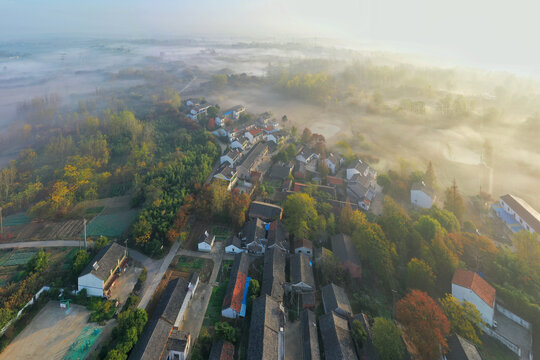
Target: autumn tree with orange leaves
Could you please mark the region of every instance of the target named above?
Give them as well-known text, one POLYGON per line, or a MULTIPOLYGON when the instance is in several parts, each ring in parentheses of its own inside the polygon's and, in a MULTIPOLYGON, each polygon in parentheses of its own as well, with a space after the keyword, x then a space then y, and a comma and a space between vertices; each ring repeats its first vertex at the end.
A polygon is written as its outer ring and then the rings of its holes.
POLYGON ((446 352, 449 348, 445 339, 450 330, 450 324, 442 309, 439 306, 427 293, 417 290, 413 290, 396 304, 396 318, 405 328, 407 336, 415 345, 421 359, 427 360, 438 359, 440 355, 440 351, 446 352))

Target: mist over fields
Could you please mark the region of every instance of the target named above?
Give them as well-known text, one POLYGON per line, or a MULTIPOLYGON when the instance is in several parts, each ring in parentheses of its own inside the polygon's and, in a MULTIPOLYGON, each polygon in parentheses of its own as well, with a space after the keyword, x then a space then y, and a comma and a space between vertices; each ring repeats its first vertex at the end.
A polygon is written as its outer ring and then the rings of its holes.
POLYGON ((37 126, 41 120, 29 117, 21 108, 33 99, 53 95, 58 99, 57 114, 70 114, 91 103, 96 113, 112 104, 128 104, 138 113, 144 113, 152 104, 150 97, 152 90, 175 89, 182 98, 201 97, 225 107, 243 103, 253 114, 270 110, 278 120, 284 115, 301 130, 306 127, 325 136, 331 145, 346 139, 354 151, 374 159, 374 167, 381 171, 402 166, 423 169, 429 160, 433 161, 441 186, 447 186, 455 178, 465 193, 476 194, 479 190, 490 191, 494 198, 511 191, 540 209, 540 196, 537 192, 540 175, 540 150, 539 85, 533 81, 510 74, 460 68, 442 68, 409 56, 371 51, 357 51, 325 45, 320 42, 292 43, 201 40, 154 41, 114 40, 0 42, 0 127, 3 138, 0 143, 0 166, 5 166, 26 145, 20 136, 26 123, 37 126), (213 87, 212 76, 219 73, 229 75, 228 86, 213 87), (490 146, 493 154, 485 154, 490 146))

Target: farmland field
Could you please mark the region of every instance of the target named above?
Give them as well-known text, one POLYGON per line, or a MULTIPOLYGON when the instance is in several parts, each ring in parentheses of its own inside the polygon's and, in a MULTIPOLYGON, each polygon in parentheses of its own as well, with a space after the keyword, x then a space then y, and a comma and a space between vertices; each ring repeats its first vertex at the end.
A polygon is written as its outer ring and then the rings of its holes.
POLYGON ((101 236, 116 237, 121 235, 133 221, 137 215, 138 211, 134 209, 129 210, 119 209, 107 209, 91 221, 87 227, 87 236, 101 236))

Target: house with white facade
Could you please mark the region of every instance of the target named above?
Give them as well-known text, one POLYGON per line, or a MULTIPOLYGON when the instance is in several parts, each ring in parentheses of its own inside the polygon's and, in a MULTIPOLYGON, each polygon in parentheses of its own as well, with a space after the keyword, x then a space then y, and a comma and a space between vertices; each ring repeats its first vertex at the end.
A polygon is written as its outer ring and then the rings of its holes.
POLYGON ((335 174, 338 169, 343 164, 344 160, 342 157, 335 153, 330 153, 325 160, 326 164, 333 175, 334 174, 335 174))
POLYGON ((245 132, 244 135, 247 140, 252 144, 253 144, 263 138, 264 134, 262 130, 263 129, 256 128, 245 132))
POLYGON ((244 252, 248 251, 246 249, 242 248, 241 241, 237 236, 232 236, 232 237, 228 239, 225 248, 225 253, 230 254, 235 254, 244 252))
POLYGON ((306 164, 310 162, 315 159, 319 159, 319 154, 317 154, 312 150, 306 147, 305 146, 296 156, 296 160, 303 164, 306 164))
POLYGON ((523 230, 540 235, 540 214, 530 205, 522 199, 514 195, 507 194, 500 197, 498 204, 494 204, 492 207, 495 212, 506 224, 512 232, 518 232, 523 230))
POLYGON ((110 289, 117 277, 117 273, 127 264, 127 253, 126 248, 116 243, 115 243, 101 249, 98 253, 83 271, 78 278, 78 291, 86 289, 88 296, 106 297, 110 295, 110 289))
POLYGON ((235 162, 239 159, 241 154, 238 150, 234 149, 232 149, 220 157, 220 164, 227 162, 231 165, 229 166, 234 166, 235 162))
POLYGON ((495 311, 495 304, 496 290, 476 272, 462 269, 457 269, 452 280, 452 295, 460 301, 467 301, 476 306, 480 313, 483 321, 488 325, 493 326, 494 315, 495 311))
POLYGON ((348 181, 354 181, 358 178, 371 178, 375 179, 378 173, 373 169, 365 162, 359 159, 354 163, 351 167, 347 168, 346 177, 348 181))
POLYGON ((235 149, 241 151, 246 149, 249 145, 249 140, 244 137, 240 138, 233 138, 230 145, 232 149, 235 149))
POLYGON ((427 209, 431 208, 435 201, 436 197, 434 190, 423 182, 417 182, 412 185, 410 193, 411 199, 411 204, 414 206, 423 208, 427 209))
POLYGON ((201 236, 199 241, 198 244, 198 250, 204 252, 210 252, 214 244, 215 240, 215 236, 211 234, 209 234, 207 230, 201 236))

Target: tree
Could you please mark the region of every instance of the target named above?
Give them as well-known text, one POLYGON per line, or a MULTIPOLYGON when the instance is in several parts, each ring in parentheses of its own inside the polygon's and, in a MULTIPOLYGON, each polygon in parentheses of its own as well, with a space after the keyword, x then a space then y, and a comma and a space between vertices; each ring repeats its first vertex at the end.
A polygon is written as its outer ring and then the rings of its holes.
POLYGON ((236 328, 232 327, 229 323, 225 322, 219 322, 221 323, 216 323, 214 327, 215 335, 216 339, 223 339, 232 343, 235 343, 237 339, 237 332, 236 328))
POLYGON ((314 199, 309 195, 305 193, 294 193, 296 194, 289 195, 284 203, 283 210, 284 208, 284 224, 287 230, 294 235, 297 239, 308 238, 313 228, 315 222, 318 216, 315 205, 317 204, 314 199))
POLYGON ((238 189, 233 189, 230 193, 230 200, 228 206, 228 213, 232 223, 236 229, 240 229, 243 225, 246 219, 246 213, 248 209, 250 202, 250 198, 248 194, 238 192, 238 189))
POLYGON ((434 288, 436 278, 431 268, 425 261, 413 257, 407 265, 407 287, 411 289, 417 289, 428 292, 431 292, 434 288))
POLYGON ((93 244, 93 248, 97 251, 98 251, 102 248, 110 244, 110 240, 105 236, 100 236, 99 238, 95 240, 93 244))
POLYGON ((376 317, 372 328, 373 344, 379 355, 382 360, 388 360, 401 359, 404 354, 404 345, 401 339, 401 330, 396 326, 392 320, 380 317, 376 317))
POLYGON ((48 265, 50 256, 50 253, 45 253, 43 249, 41 249, 30 259, 31 260, 27 263, 26 268, 29 273, 39 273, 46 269, 48 265))
POLYGON ((76 253, 72 266, 73 274, 78 276, 84 268, 90 261, 91 260, 90 255, 86 250, 82 249, 76 253))
POLYGON ((260 286, 259 281, 255 279, 251 279, 249 285, 249 289, 248 296, 251 297, 255 298, 259 296, 260 292, 260 286))
POLYGON ((442 228, 439 222, 433 218, 427 215, 422 215, 415 223, 415 228, 422 236, 426 241, 431 242, 435 237, 443 232, 442 228))
POLYGON ((531 232, 523 230, 513 235, 512 241, 522 262, 531 270, 538 274, 540 273, 540 243, 538 238, 538 234, 534 233, 529 233, 531 232))
POLYGON ((300 141, 304 144, 308 144, 311 140, 313 134, 309 128, 304 128, 300 141))
POLYGON ((330 170, 325 160, 323 159, 320 160, 318 169, 321 177, 324 181, 329 174, 330 174, 330 170))
POLYGON ((437 189, 437 181, 433 166, 431 161, 429 161, 426 171, 423 178, 426 185, 427 185, 433 189, 437 189))
POLYGON ((387 174, 382 174, 378 176, 377 177, 377 184, 382 187, 384 192, 387 193, 390 189, 392 182, 390 178, 387 174))
POLYGON ((212 83, 213 87, 217 89, 221 89, 225 88, 228 84, 228 78, 226 74, 214 74, 212 77, 212 83))
POLYGON ((439 306, 427 293, 417 290, 412 290, 396 304, 396 318, 406 329, 407 336, 415 345, 421 358, 425 360, 430 360, 438 358, 441 350, 445 352, 449 349, 445 338, 449 334, 450 328, 450 324, 443 311, 439 306))
POLYGON ((445 197, 444 208, 452 212, 457 217, 460 222, 463 220, 463 216, 465 211, 465 207, 463 198, 462 198, 458 187, 456 183, 455 178, 452 184, 445 192, 445 197))
POLYGON ((351 328, 353 338, 354 338, 362 349, 363 345, 367 338, 367 333, 363 324, 360 320, 354 320, 352 321, 351 328))
POLYGON ((451 294, 446 294, 446 296, 439 301, 444 312, 450 323, 451 328, 451 332, 454 332, 469 340, 477 345, 481 345, 480 335, 482 334, 482 327, 484 324, 481 315, 476 306, 466 301, 462 303, 451 294))
POLYGON ((127 355, 127 354, 117 349, 113 349, 107 353, 105 360, 126 360, 128 356, 127 355))

